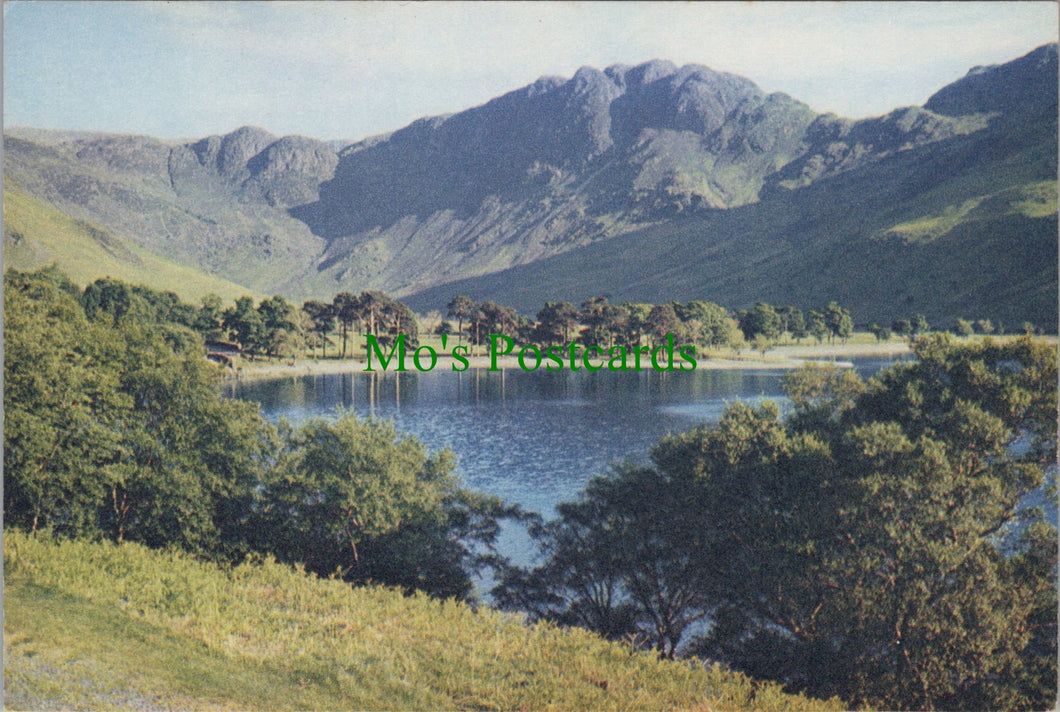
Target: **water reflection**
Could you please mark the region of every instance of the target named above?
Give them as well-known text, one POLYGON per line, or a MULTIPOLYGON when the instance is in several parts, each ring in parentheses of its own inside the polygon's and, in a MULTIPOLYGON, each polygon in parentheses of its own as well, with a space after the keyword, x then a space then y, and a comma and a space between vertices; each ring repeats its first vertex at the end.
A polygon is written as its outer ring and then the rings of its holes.
MULTIPOLYGON (((769 398, 786 407, 781 385, 785 371, 706 371, 663 373, 652 371, 624 373, 574 371, 526 373, 520 370, 451 372, 437 371, 422 373, 366 372, 309 376, 257 382, 229 382, 225 387, 227 396, 259 402, 268 419, 286 418, 294 424, 314 416, 332 417, 338 410, 351 410, 362 416, 392 419, 399 430, 416 435, 430 450, 453 449, 465 483, 475 489, 495 494, 550 517, 556 503, 574 498, 591 476, 604 472, 610 463, 630 458, 645 460, 652 445, 665 433, 685 431, 700 421, 716 422, 727 404, 738 399, 756 402, 769 398)), ((863 373, 872 373, 890 361, 867 361, 857 364, 863 373)))

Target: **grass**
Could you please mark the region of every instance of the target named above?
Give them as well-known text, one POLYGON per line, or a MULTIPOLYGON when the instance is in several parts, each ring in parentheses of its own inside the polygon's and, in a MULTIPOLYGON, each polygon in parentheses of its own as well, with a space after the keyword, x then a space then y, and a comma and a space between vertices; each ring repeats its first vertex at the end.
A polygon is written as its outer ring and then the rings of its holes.
POLYGON ((940 213, 897 224, 882 233, 882 237, 897 237, 908 244, 930 242, 948 233, 963 222, 1014 215, 1019 215, 1029 218, 1044 218, 1057 213, 1057 181, 1042 181, 967 200, 958 205, 948 205, 940 213))
POLYGON ((662 660, 576 629, 524 625, 519 619, 487 609, 473 610, 462 603, 411 596, 378 587, 351 588, 340 581, 318 579, 268 560, 224 568, 179 553, 152 551, 138 545, 50 540, 6 530, 4 540, 5 586, 5 682, 8 705, 13 708, 346 709, 722 710, 841 709, 843 705, 784 694, 778 686, 702 665, 662 660))
POLYGON ((981 197, 965 201, 959 205, 946 207, 941 214, 927 217, 895 225, 886 232, 883 236, 895 236, 907 243, 921 243, 936 239, 947 233, 963 221, 982 201, 981 197))
POLYGON ((112 606, 104 605, 17 578, 5 584, 5 701, 8 709, 117 709, 164 706, 205 709, 320 707, 331 701, 330 691, 287 671, 224 655, 192 637, 179 634, 112 606))
POLYGON ((1043 181, 1025 187, 1021 195, 1012 202, 1012 207, 1021 214, 1031 218, 1047 217, 1057 213, 1058 205, 1058 199, 1057 195, 1058 181, 1043 181))
POLYGON ((212 292, 229 301, 244 295, 258 296, 253 290, 182 264, 166 259, 115 236, 103 228, 69 217, 45 201, 31 196, 18 189, 9 187, 4 189, 4 261, 6 266, 22 270, 29 270, 55 263, 77 284, 84 286, 99 278, 108 276, 133 284, 142 284, 155 289, 173 291, 186 301, 197 304, 203 296, 212 292))

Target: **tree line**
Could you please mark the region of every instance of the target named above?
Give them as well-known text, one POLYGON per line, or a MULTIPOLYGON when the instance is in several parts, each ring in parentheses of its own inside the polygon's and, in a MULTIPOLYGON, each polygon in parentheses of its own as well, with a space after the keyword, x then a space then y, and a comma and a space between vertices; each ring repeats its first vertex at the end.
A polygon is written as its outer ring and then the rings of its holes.
MULTIPOLYGON (((547 301, 533 319, 517 312, 514 308, 488 300, 478 302, 460 294, 447 303, 446 320, 437 319, 432 334, 456 336, 474 346, 487 346, 491 334, 506 336, 518 345, 565 345, 575 339, 582 347, 655 346, 672 334, 676 342, 715 350, 752 348, 763 352, 787 339, 796 343, 811 337, 818 343, 844 341, 853 334, 854 322, 848 310, 834 301, 805 313, 793 305, 774 305, 760 301, 749 309, 733 310, 705 300, 659 304, 628 302, 613 305, 603 295, 586 300, 577 306, 567 301, 547 301)), ((103 309, 116 319, 148 317, 178 323, 195 330, 207 340, 234 341, 246 355, 291 358, 305 354, 327 357, 329 346, 338 358, 353 356, 362 336, 371 334, 386 348, 404 333, 406 347, 417 348, 424 320, 404 303, 380 291, 340 292, 331 301, 307 300, 299 307, 278 294, 255 303, 250 296, 240 298, 227 308, 219 296, 207 295, 198 308, 182 302, 174 295, 104 277, 85 288, 84 304, 90 316, 103 309)), ((927 320, 920 313, 896 320, 887 328, 874 323, 867 328, 881 342, 895 335, 913 340, 930 329, 927 320)), ((962 335, 1002 333, 1002 326, 985 319, 958 319, 951 331, 962 335)), ((1020 327, 1025 334, 1038 331, 1027 322, 1020 327)))
MULTIPOLYGON (((449 318, 457 320, 456 334, 468 333, 473 343, 483 343, 486 333, 501 333, 524 344, 549 345, 566 343, 576 338, 586 346, 609 348, 615 345, 636 346, 647 340, 655 346, 672 333, 676 342, 700 345, 711 349, 738 348, 757 339, 763 339, 773 346, 786 335, 797 341, 811 334, 820 340, 850 337, 854 328, 848 311, 833 302, 819 312, 811 310, 809 330, 802 311, 794 306, 775 307, 760 301, 751 309, 733 312, 720 305, 704 300, 658 304, 627 302, 615 305, 600 295, 585 301, 578 307, 568 301, 548 301, 532 320, 517 315, 513 309, 487 301, 478 304, 464 294, 454 298, 447 306, 449 318), (502 331, 489 332, 491 327, 502 331)), ((439 332, 454 333, 451 323, 445 322, 439 326, 439 332)))

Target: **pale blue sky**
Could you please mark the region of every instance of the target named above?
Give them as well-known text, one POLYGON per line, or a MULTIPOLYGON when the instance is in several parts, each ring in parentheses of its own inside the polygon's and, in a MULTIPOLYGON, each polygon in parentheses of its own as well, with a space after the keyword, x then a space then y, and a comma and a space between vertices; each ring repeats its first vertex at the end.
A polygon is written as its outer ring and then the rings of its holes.
POLYGON ((656 57, 745 75, 767 91, 784 91, 820 110, 858 118, 925 101, 936 89, 962 76, 973 65, 1005 62, 1058 38, 1057 4, 1050 2, 785 3, 375 2, 50 2, 9 0, 4 6, 4 124, 148 134, 168 138, 188 138, 226 132, 243 124, 259 125, 277 134, 298 133, 325 139, 355 139, 401 127, 422 116, 460 111, 549 74, 569 77, 580 67, 639 63, 656 57))

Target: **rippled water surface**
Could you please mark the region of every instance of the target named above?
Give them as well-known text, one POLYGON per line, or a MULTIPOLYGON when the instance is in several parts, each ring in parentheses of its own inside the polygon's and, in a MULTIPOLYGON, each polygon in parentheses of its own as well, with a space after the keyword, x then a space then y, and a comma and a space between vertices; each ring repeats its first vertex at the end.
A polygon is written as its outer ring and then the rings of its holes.
MULTIPOLYGON (((430 450, 448 448, 455 452, 464 483, 475 490, 489 492, 550 518, 556 503, 575 498, 589 478, 605 471, 609 463, 629 458, 645 461, 650 448, 664 433, 685 431, 701 421, 717 421, 726 404, 739 399, 756 402, 769 398, 785 405, 781 385, 785 371, 755 370, 621 373, 601 372, 526 373, 518 370, 495 372, 477 370, 461 373, 439 372, 323 375, 254 382, 232 382, 226 385, 226 395, 260 403, 266 418, 284 417, 295 423, 316 416, 331 417, 340 409, 392 420, 399 430, 416 435, 430 450)), ((862 374, 871 374, 890 361, 866 360, 856 363, 862 374)))

